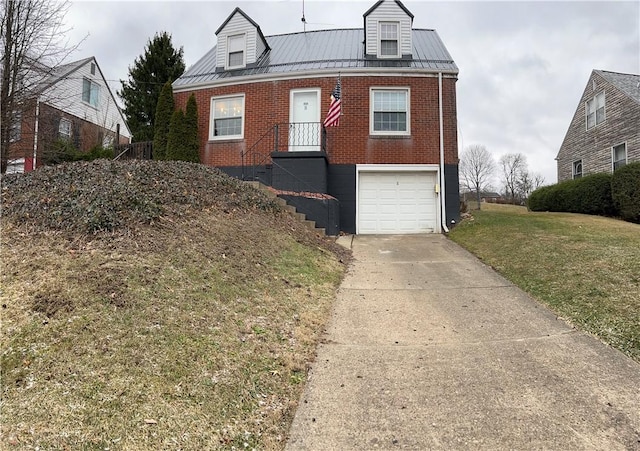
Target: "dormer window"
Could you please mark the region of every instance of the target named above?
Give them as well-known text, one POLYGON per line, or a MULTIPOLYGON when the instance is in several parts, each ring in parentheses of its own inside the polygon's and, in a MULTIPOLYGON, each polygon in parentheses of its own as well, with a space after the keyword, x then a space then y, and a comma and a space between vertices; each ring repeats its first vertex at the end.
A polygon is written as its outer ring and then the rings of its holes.
POLYGON ((245 34, 239 34, 239 35, 228 36, 228 51, 227 68, 232 68, 245 67, 245 44, 246 40, 245 38, 245 34))
POLYGON ((403 4, 400 0, 378 0, 364 15, 364 51, 366 59, 389 59, 412 58, 413 49, 412 40, 412 34, 413 15, 403 4))
POLYGON ((379 22, 379 57, 399 57, 399 28, 400 26, 399 22, 379 22))

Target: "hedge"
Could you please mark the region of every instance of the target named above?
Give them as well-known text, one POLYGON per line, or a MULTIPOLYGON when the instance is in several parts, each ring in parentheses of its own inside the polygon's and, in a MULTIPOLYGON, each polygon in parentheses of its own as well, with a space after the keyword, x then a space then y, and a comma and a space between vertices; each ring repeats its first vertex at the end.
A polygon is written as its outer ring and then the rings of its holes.
POLYGON ((626 165, 616 170, 613 174, 611 183, 612 197, 616 208, 623 219, 630 222, 640 223, 640 162, 634 162, 626 165))
POLYGON ((617 210, 613 202, 611 188, 612 175, 607 173, 599 173, 559 183, 555 185, 547 186, 535 190, 528 199, 528 208, 533 211, 545 211, 568 212, 608 216, 613 216, 617 214, 617 210))

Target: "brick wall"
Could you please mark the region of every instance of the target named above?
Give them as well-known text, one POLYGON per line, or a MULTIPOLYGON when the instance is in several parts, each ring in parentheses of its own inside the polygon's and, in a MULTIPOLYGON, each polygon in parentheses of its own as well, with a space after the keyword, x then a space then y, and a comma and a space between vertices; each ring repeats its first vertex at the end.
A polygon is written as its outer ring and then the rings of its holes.
MULTIPOLYGON (((52 146, 59 136, 58 130, 61 118, 67 118, 71 123, 72 136, 70 141, 79 150, 85 152, 97 145, 101 145, 103 137, 108 134, 115 138, 115 133, 82 119, 45 104, 41 103, 39 107, 38 134, 38 155, 37 166, 41 166, 43 155, 51 151, 52 146)), ((20 139, 9 146, 9 158, 32 157, 35 135, 35 107, 27 111, 23 112, 22 119, 20 139)), ((121 136, 120 143, 127 143, 128 139, 121 136)))
POLYGON ((573 174, 573 163, 578 160, 582 160, 583 166, 583 175, 601 172, 612 172, 612 146, 627 142, 627 162, 640 161, 640 105, 613 86, 594 71, 591 76, 581 98, 557 157, 558 182, 571 179, 573 174), (585 113, 586 101, 592 99, 596 94, 605 91, 605 108, 606 120, 586 131, 586 117, 585 113))
MULTIPOLYGON (((342 75, 342 115, 339 127, 332 127, 327 130, 327 150, 330 164, 435 164, 439 162, 439 132, 438 77, 382 77, 348 76, 342 75), (369 136, 369 99, 371 86, 382 87, 410 87, 410 123, 411 136, 404 137, 369 136)), ((193 91, 198 107, 201 162, 214 166, 241 166, 241 153, 248 149, 275 124, 288 122, 290 91, 294 89, 321 88, 321 120, 324 120, 330 101, 330 94, 335 85, 336 76, 322 78, 282 80, 242 84, 193 91), (208 141, 211 97, 245 93, 245 117, 244 140, 208 141)), ((443 101, 445 161, 450 164, 457 164, 456 79, 443 77, 443 101)), ((190 92, 175 93, 176 107, 184 109, 190 92)))

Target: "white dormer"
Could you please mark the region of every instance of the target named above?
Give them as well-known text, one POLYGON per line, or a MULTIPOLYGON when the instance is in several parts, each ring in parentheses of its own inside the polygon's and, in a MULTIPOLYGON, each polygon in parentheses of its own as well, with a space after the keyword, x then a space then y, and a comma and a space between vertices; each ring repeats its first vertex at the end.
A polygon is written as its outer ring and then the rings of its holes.
POLYGON ((398 0, 380 0, 364 13, 365 41, 365 54, 369 57, 374 57, 382 59, 399 59, 403 57, 410 57, 412 53, 412 28, 413 14, 398 0))
POLYGON ((253 65, 265 51, 269 49, 267 42, 258 25, 239 8, 236 8, 216 32, 217 38, 217 68, 226 70, 243 68, 253 65))

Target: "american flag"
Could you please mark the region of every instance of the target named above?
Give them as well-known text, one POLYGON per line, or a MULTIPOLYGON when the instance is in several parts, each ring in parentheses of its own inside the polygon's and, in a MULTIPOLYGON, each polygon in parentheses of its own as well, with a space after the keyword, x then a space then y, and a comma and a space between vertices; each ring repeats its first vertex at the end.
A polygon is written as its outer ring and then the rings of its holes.
POLYGON ((327 115, 325 120, 323 124, 326 127, 334 126, 338 126, 340 121, 341 109, 341 84, 340 77, 338 77, 336 85, 331 94, 331 101, 327 115))

